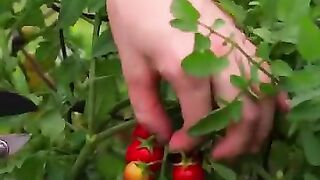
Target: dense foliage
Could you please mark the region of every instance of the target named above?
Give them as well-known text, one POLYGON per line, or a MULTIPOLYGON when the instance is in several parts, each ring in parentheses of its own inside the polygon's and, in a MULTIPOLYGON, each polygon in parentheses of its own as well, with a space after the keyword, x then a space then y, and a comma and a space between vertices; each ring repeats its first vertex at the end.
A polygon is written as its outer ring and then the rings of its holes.
MULTIPOLYGON (((121 179, 125 164, 125 151, 130 139, 130 129, 135 124, 134 117, 127 95, 127 90, 121 72, 119 57, 111 35, 104 0, 0 0, 0 88, 21 94, 31 99, 40 108, 35 112, 0 119, 0 134, 27 132, 32 134, 31 140, 20 152, 9 158, 0 160, 0 179, 30 179, 34 180, 47 179, 51 180, 68 179, 121 179)), ((213 161, 206 153, 210 150, 205 143, 203 149, 205 160, 203 164, 208 176, 218 179, 297 179, 313 180, 320 179, 320 134, 320 81, 319 77, 320 67, 320 0, 218 0, 217 3, 227 12, 233 16, 237 24, 258 47, 257 55, 271 64, 272 83, 259 85, 262 92, 272 95, 281 90, 288 91, 291 99, 291 111, 285 115, 278 113, 275 118, 276 123, 270 140, 259 154, 245 157, 232 166, 213 161)), ((195 47, 193 52, 183 60, 182 66, 187 72, 197 76, 204 76, 220 72, 226 65, 224 59, 216 57, 209 49, 210 43, 206 37, 197 32, 199 14, 187 0, 173 0, 172 11, 175 18, 171 22, 172 26, 183 31, 195 32, 195 47)), ((215 138, 221 134, 231 118, 236 119, 240 116, 241 101, 236 99, 220 109, 214 111, 189 131, 191 135, 211 134, 215 138)), ((178 103, 169 86, 164 82, 161 89, 161 94, 169 114, 177 122, 181 122, 181 118, 178 103)), ((254 64, 251 73, 252 77, 249 81, 241 76, 230 76, 230 81, 245 92, 251 93, 248 88, 252 82, 256 82, 259 64, 254 64)), ((163 167, 161 171, 161 179, 170 179, 169 164, 165 154, 163 167)), ((218 19, 205 27, 213 33, 225 23, 218 19)), ((225 37, 226 42, 232 44, 234 48, 241 48, 229 37, 225 37)), ((247 60, 252 62, 250 55, 247 60)))

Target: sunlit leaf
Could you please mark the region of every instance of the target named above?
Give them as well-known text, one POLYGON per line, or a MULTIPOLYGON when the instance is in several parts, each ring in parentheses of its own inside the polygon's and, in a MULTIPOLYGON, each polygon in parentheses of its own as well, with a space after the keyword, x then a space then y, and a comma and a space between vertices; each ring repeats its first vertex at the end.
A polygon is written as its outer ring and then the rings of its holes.
POLYGON ((183 59, 182 66, 184 70, 188 73, 192 75, 199 76, 208 76, 212 74, 216 74, 222 71, 228 65, 228 61, 227 60, 223 58, 219 58, 216 56, 214 54, 211 50, 200 51, 195 51, 183 59))
POLYGON ((184 19, 174 19, 170 21, 170 24, 172 27, 180 29, 182 31, 192 32, 196 32, 198 28, 197 26, 198 26, 196 22, 183 20, 184 19))
POLYGON ((311 0, 279 0, 278 3, 277 15, 279 20, 287 22, 292 23, 298 20, 303 16, 307 15, 309 11, 310 3, 311 0))
POLYGON ((271 70, 274 75, 279 76, 290 76, 292 74, 292 70, 291 68, 285 61, 281 60, 276 60, 271 62, 271 70))
POLYGON ((320 59, 320 29, 308 18, 303 18, 302 23, 301 21, 300 28, 299 39, 297 47, 298 50, 305 59, 306 60, 310 62, 313 62, 317 60, 319 61, 320 59))
POLYGON ((195 39, 194 50, 199 51, 203 51, 209 49, 210 49, 211 42, 210 41, 209 37, 207 37, 199 33, 196 33, 195 35, 195 39))
POLYGON ((199 13, 188 0, 173 0, 170 8, 171 10, 171 12, 175 18, 180 19, 187 21, 196 21, 200 18, 200 14, 199 13))

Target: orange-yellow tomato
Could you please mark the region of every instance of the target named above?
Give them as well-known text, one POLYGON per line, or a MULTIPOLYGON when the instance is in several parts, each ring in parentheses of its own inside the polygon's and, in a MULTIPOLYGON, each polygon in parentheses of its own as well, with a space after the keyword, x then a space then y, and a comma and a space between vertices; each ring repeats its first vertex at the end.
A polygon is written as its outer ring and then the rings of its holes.
POLYGON ((126 166, 124 171, 123 180, 151 180, 151 179, 147 173, 144 173, 142 168, 138 167, 137 162, 131 161, 133 162, 128 163, 126 166))

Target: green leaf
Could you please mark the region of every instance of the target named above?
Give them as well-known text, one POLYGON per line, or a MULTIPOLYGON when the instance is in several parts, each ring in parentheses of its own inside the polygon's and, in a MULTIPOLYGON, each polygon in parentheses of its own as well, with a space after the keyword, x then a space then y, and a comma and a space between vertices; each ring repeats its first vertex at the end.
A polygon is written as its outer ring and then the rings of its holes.
POLYGON ((267 95, 272 96, 276 95, 277 93, 277 88, 273 85, 269 83, 261 83, 259 87, 260 87, 261 92, 267 95))
POLYGON ((297 47, 298 50, 304 59, 310 62, 319 61, 320 59, 320 31, 318 27, 308 18, 303 18, 300 25, 300 29, 297 47))
POLYGON ((45 161, 44 160, 45 156, 43 156, 42 152, 41 152, 32 155, 26 159, 21 167, 21 168, 16 169, 16 170, 14 174, 17 180, 23 180, 27 179, 38 180, 42 180, 44 177, 44 165, 45 161))
POLYGON ((247 89, 248 85, 249 87, 249 82, 247 81, 245 77, 241 76, 233 75, 230 76, 230 81, 232 85, 243 90, 247 89))
POLYGON ((219 18, 215 19, 215 20, 212 26, 210 27, 215 30, 216 30, 224 26, 225 25, 225 21, 222 19, 219 18))
POLYGON ((29 89, 27 81, 25 76, 23 72, 19 66, 17 66, 15 71, 12 74, 12 81, 14 85, 16 91, 22 94, 27 94, 29 93, 29 89))
MULTIPOLYGON (((24 26, 22 25, 29 26, 37 26, 41 27, 44 26, 44 16, 40 8, 46 1, 44 0, 28 0, 26 3, 25 7, 22 11, 20 16, 18 16, 18 20, 19 25, 24 26)), ((48 4, 51 1, 47 1, 48 4)))
POLYGON ((258 36, 266 42, 269 43, 274 43, 274 40, 272 36, 272 32, 268 29, 265 27, 261 27, 263 28, 259 28, 253 29, 253 33, 258 36))
POLYGON ((100 154, 95 163, 96 163, 97 168, 99 173, 101 173, 105 180, 106 179, 117 179, 118 175, 121 174, 125 166, 124 160, 122 158, 118 158, 115 154, 111 153, 107 152, 109 153, 100 154))
POLYGON ((246 17, 247 13, 245 9, 244 10, 242 6, 236 4, 234 1, 230 0, 220 0, 219 3, 222 8, 229 13, 230 13, 231 16, 235 18, 235 19, 238 23, 242 24, 246 17))
POLYGON ((295 44, 297 44, 298 40, 299 32, 299 24, 284 24, 283 27, 275 31, 272 31, 272 38, 274 42, 279 41, 295 44))
POLYGON ((38 43, 40 44, 36 51, 36 58, 41 64, 45 66, 46 69, 53 66, 56 59, 59 53, 60 49, 60 45, 58 41, 56 40, 49 40, 38 43), (50 51, 47 50, 50 49, 50 51))
POLYGON ((208 76, 212 74, 217 74, 221 72, 224 68, 228 66, 228 61, 224 58, 219 58, 213 54, 213 52, 209 50, 205 50, 205 51, 198 52, 200 51, 195 51, 183 59, 182 64, 183 69, 188 73, 195 76, 208 76))
POLYGON ((304 174, 304 180, 318 180, 318 178, 314 175, 309 172, 308 172, 304 174))
POLYGON ((209 133, 216 132, 221 130, 228 126, 230 121, 236 121, 240 119, 242 107, 242 102, 237 100, 235 100, 224 107, 219 109, 215 110, 207 116, 199 121, 198 123, 189 129, 189 134, 193 136, 200 136, 205 135, 209 133))
POLYGON ((20 25, 29 26, 38 26, 40 27, 44 25, 45 24, 44 17, 44 16, 41 10, 36 8, 31 10, 26 10, 22 20, 21 19, 22 24, 20 25))
POLYGON ((181 19, 185 21, 189 21, 195 22, 200 18, 200 14, 193 6, 188 0, 173 0, 173 1, 170 7, 171 12, 176 19, 181 19))
POLYGON ((258 73, 259 69, 257 66, 251 66, 250 69, 250 73, 251 77, 250 81, 253 83, 259 83, 260 80, 259 79, 258 73))
POLYGON ((271 62, 271 70, 273 74, 273 75, 280 76, 290 76, 292 74, 292 70, 291 68, 285 61, 281 60, 276 60, 271 62))
POLYGON ((268 60, 269 58, 270 52, 271 50, 268 43, 264 42, 263 42, 259 44, 257 51, 257 56, 265 60, 268 60))
MULTIPOLYGON (((95 94, 93 107, 94 105, 94 118, 97 125, 94 127, 98 127, 100 123, 107 123, 104 121, 108 119, 108 114, 112 107, 117 103, 119 96, 119 92, 116 80, 116 76, 111 75, 112 71, 108 70, 111 63, 109 61, 103 60, 96 60, 96 68, 94 86, 94 94, 95 94)), ((86 104, 85 109, 86 114, 88 111, 88 107, 86 104)))
POLYGON ((223 179, 228 180, 236 180, 237 178, 236 173, 231 169, 221 164, 215 163, 211 163, 211 165, 214 169, 216 173, 220 175, 223 179))
POLYGON ((290 152, 290 146, 286 144, 286 142, 278 140, 274 140, 271 147, 270 158, 270 166, 275 168, 276 169, 282 169, 288 166, 289 162, 290 152))
POLYGON ((320 85, 319 76, 316 74, 319 72, 318 68, 316 69, 309 69, 297 70, 293 72, 291 76, 284 79, 282 84, 283 88, 289 92, 295 92, 308 90, 312 88, 318 87, 320 85))
POLYGON ((52 157, 51 156, 47 163, 46 167, 47 177, 46 179, 49 180, 61 180, 65 179, 66 175, 72 169, 70 168, 72 164, 67 160, 58 158, 55 156, 52 157))
POLYGON ((181 19, 174 19, 170 21, 170 25, 175 28, 182 30, 180 31, 189 32, 196 32, 198 28, 198 24, 196 22, 192 21, 188 21, 181 19))
POLYGON ((320 158, 319 154, 320 148, 320 142, 318 139, 311 130, 310 128, 305 127, 300 130, 299 136, 301 140, 302 146, 303 147, 305 156, 310 165, 316 166, 320 166, 320 158))
POLYGON ((309 100, 304 102, 303 102, 291 109, 292 110, 288 113, 287 118, 292 121, 314 121, 320 118, 320 102, 316 100, 309 100))
POLYGON ((62 62, 59 67, 54 69, 54 73, 53 74, 57 82, 58 80, 59 84, 60 85, 69 85, 69 83, 79 80, 83 77, 84 77, 84 73, 86 69, 83 60, 79 58, 77 54, 73 54, 73 55, 68 57, 66 60, 62 61, 62 62))
POLYGON ((108 53, 112 53, 117 52, 117 49, 115 44, 114 43, 113 37, 110 30, 105 30, 107 31, 102 32, 98 38, 97 39, 93 46, 92 53, 92 57, 97 57, 108 54, 108 53))
POLYGON ((63 28, 66 28, 70 26, 73 26, 79 18, 81 16, 82 12, 87 5, 88 0, 82 0, 81 3, 77 0, 61 0, 61 10, 59 14, 59 26, 63 28))
POLYGON ((308 14, 310 7, 310 1, 312 0, 278 0, 277 16, 280 21, 283 21, 289 23, 294 23, 300 20, 298 19, 308 14))
POLYGON ((210 49, 211 42, 209 38, 199 33, 195 33, 195 39, 194 50, 197 51, 202 51, 210 49))
POLYGON ((40 125, 39 126, 43 135, 52 139, 53 140, 54 140, 59 137, 64 130, 65 126, 65 122, 58 110, 51 110, 47 112, 42 116, 41 117, 40 125))
POLYGON ((309 90, 299 93, 297 93, 296 96, 292 97, 291 101, 290 99, 291 108, 292 108, 298 105, 303 102, 319 97, 320 97, 320 88, 316 88, 314 89, 309 90))
POLYGON ((104 0, 90 0, 88 3, 88 8, 89 12, 98 12, 102 9, 104 9, 105 11, 106 1, 104 0))

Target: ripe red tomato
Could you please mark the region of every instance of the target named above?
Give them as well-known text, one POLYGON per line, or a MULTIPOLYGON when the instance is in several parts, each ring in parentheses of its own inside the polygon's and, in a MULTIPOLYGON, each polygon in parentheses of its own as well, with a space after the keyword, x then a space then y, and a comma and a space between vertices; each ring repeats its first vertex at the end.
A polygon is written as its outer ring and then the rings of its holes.
POLYGON ((205 178, 205 174, 204 170, 199 163, 193 163, 191 164, 186 165, 178 164, 174 165, 173 170, 173 180, 204 180, 205 178))
POLYGON ((131 162, 127 164, 124 170, 123 176, 123 180, 153 180, 153 177, 146 171, 138 166, 137 162, 131 162))
POLYGON ((161 161, 164 155, 164 149, 163 147, 156 144, 157 143, 152 143, 152 145, 148 145, 148 144, 144 146, 145 143, 144 140, 140 140, 136 139, 128 146, 126 153, 126 162, 128 163, 134 161, 140 161, 146 163, 155 163, 150 166, 151 171, 156 171, 160 169, 161 167, 161 161))
POLYGON ((146 129, 139 124, 137 124, 135 128, 136 129, 134 129, 132 134, 134 138, 138 138, 137 137, 145 139, 149 138, 151 135, 146 129))

